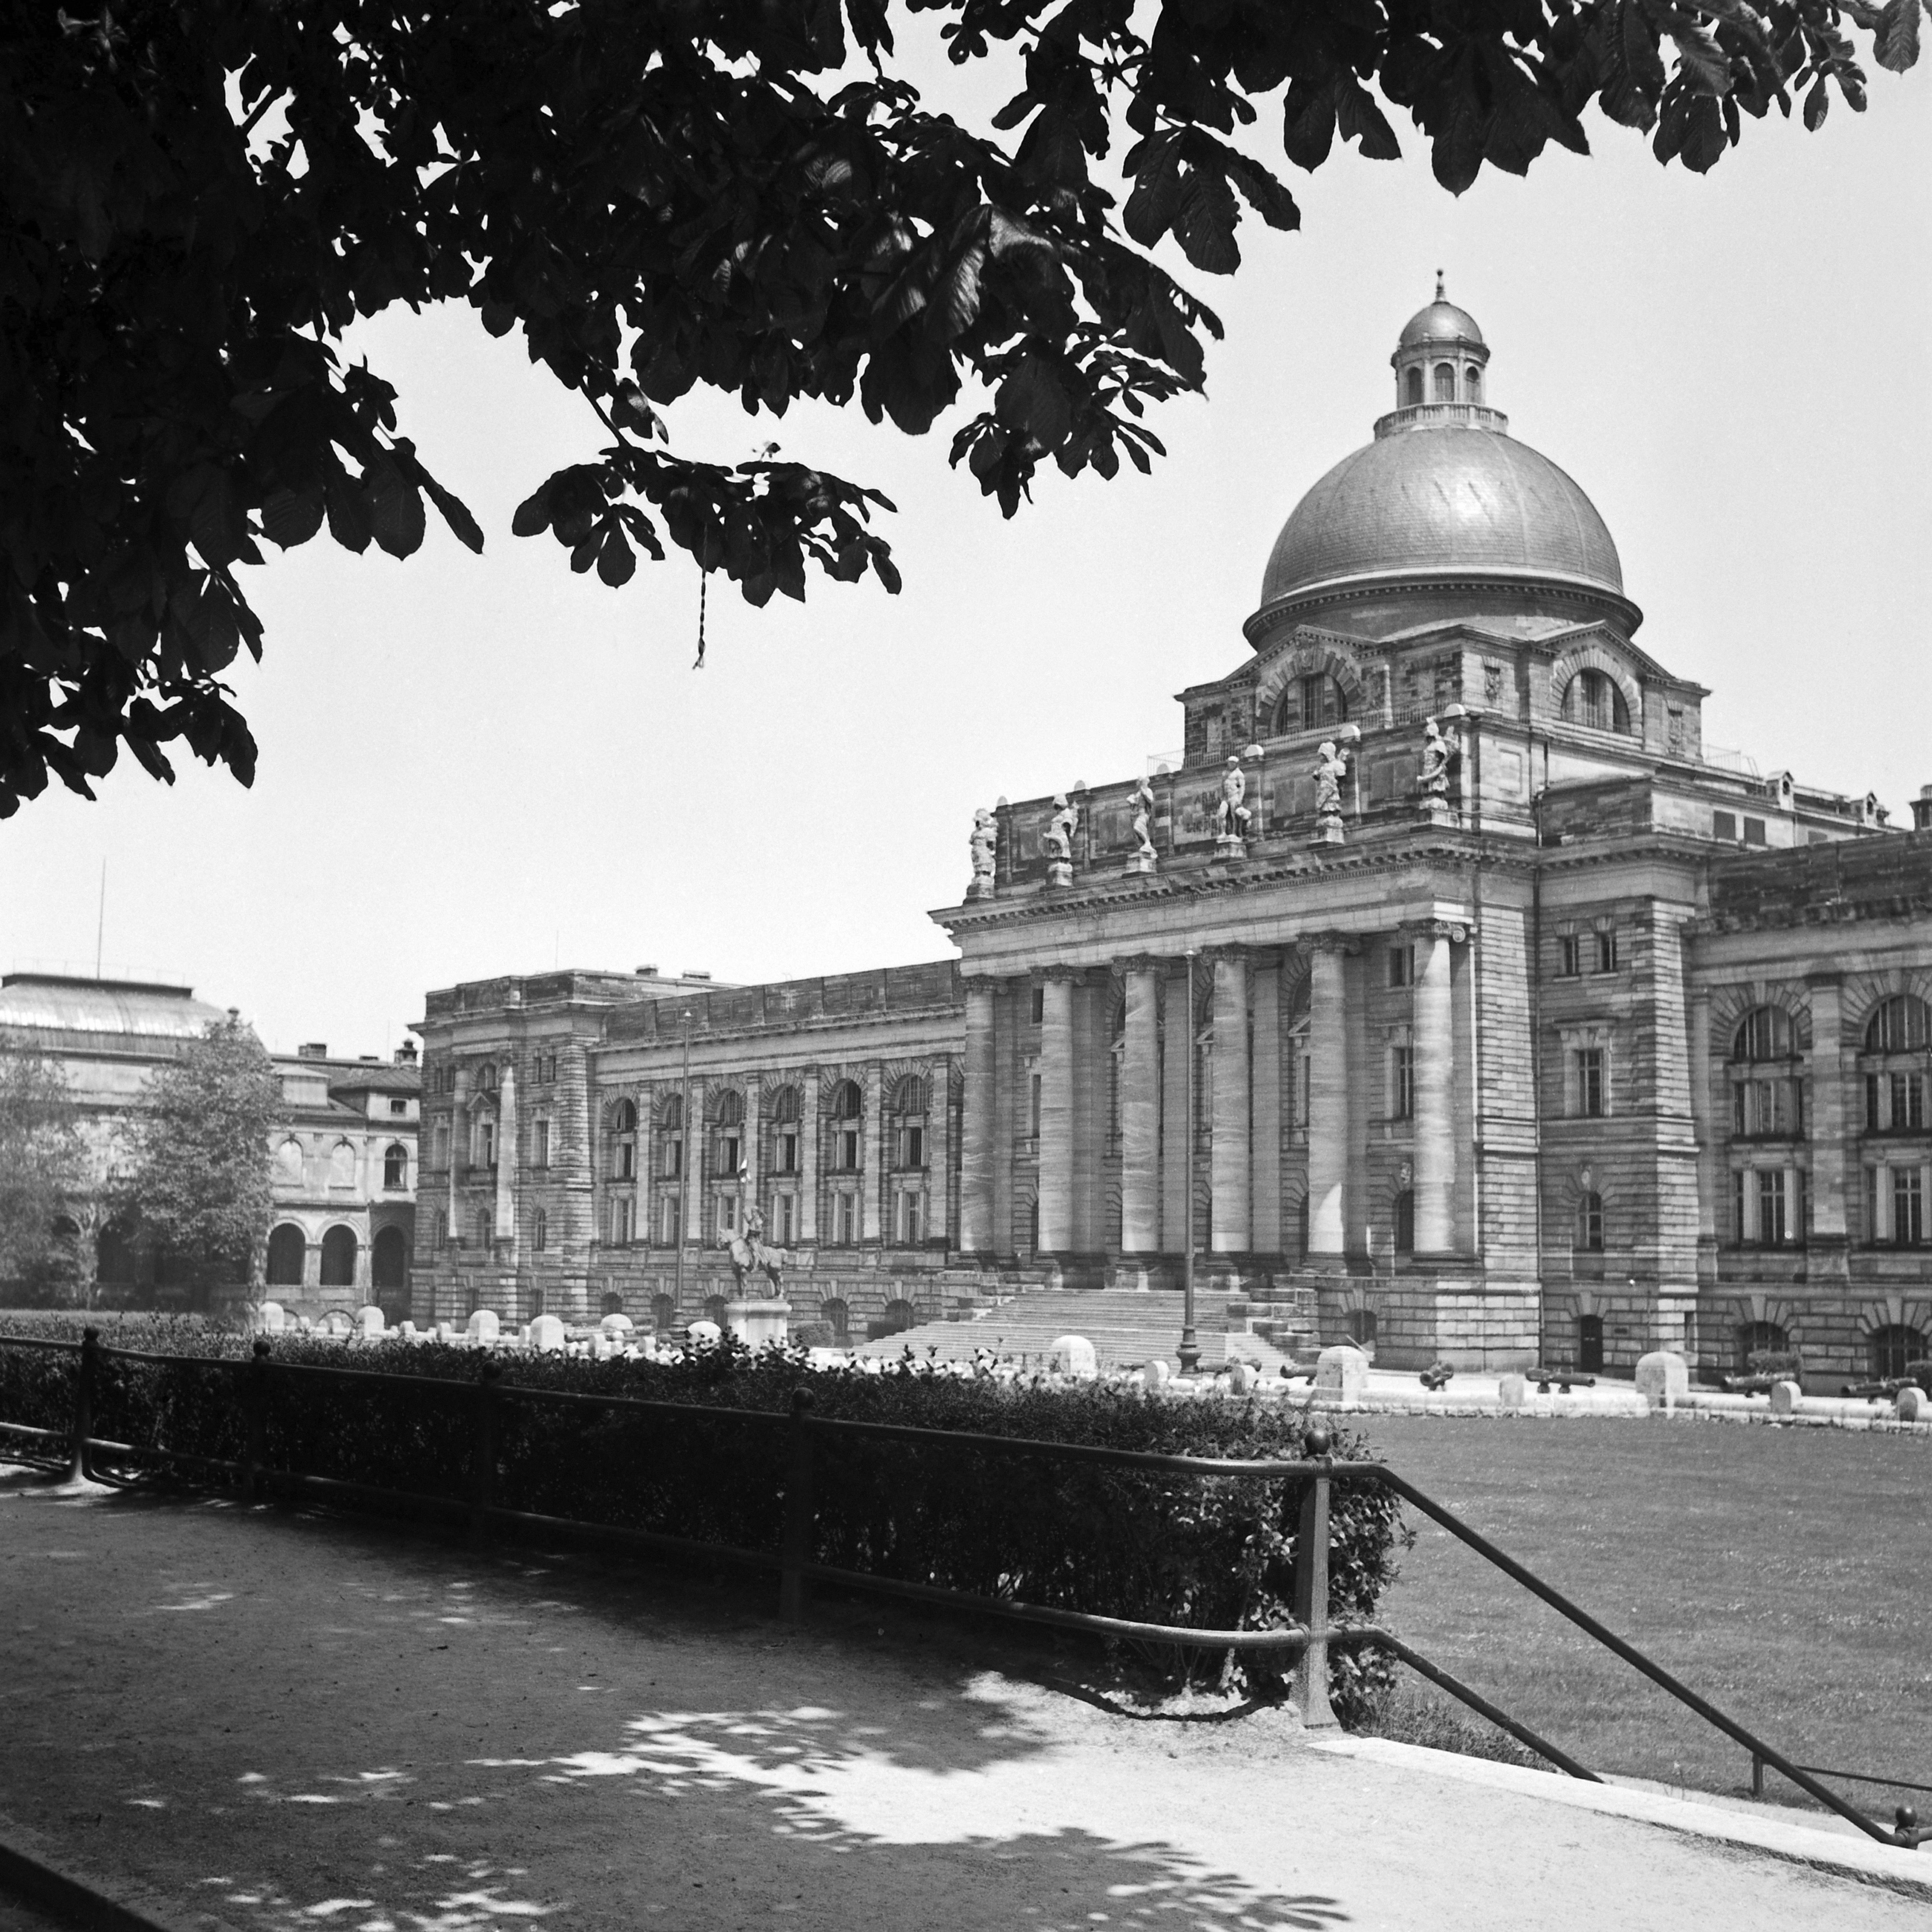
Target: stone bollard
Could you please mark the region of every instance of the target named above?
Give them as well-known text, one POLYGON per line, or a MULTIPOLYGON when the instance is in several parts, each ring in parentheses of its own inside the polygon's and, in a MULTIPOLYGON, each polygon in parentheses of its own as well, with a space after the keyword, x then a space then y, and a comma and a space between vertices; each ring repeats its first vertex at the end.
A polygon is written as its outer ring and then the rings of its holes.
POLYGON ((1168 1366, 1164 1360, 1156 1358, 1144 1364, 1138 1372, 1142 1386, 1149 1393, 1156 1392, 1166 1386, 1171 1377, 1168 1366))
POLYGON ((495 1343, 500 1339, 500 1325, 499 1317, 494 1310, 478 1308, 468 1318, 464 1333, 464 1339, 472 1344, 488 1345, 495 1343))
POLYGON ((554 1315, 546 1314, 537 1316, 529 1325, 526 1344, 535 1352, 548 1353, 562 1351, 566 1340, 565 1326, 560 1319, 554 1315))
POLYGON ((453 1324, 446 1321, 436 1323, 434 1331, 434 1339, 441 1343, 452 1343, 455 1338, 453 1324))
POLYGON ((688 1328, 689 1342, 694 1347, 714 1347, 721 1341, 722 1332, 718 1324, 706 1318, 692 1321, 688 1328))
POLYGON ((1504 1374, 1498 1380, 1498 1397, 1500 1406, 1507 1409, 1521 1409, 1527 1400, 1528 1385, 1526 1377, 1519 1372, 1504 1374))
POLYGON ((1360 1349, 1348 1345, 1339 1345, 1322 1350, 1317 1360, 1315 1386, 1316 1394, 1338 1396, 1346 1400, 1360 1396, 1366 1390, 1369 1366, 1367 1357, 1360 1349))
POLYGON ((258 1310, 256 1324, 259 1332, 271 1334, 283 1334, 288 1325, 286 1313, 282 1304, 272 1300, 261 1304, 258 1310))
POLYGON ((1682 1355, 1670 1351, 1656 1351, 1642 1356, 1636 1366, 1634 1382, 1636 1392, 1644 1396, 1652 1408, 1674 1409, 1678 1401, 1689 1393, 1688 1366, 1682 1355))
POLYGON ((386 1331, 386 1318, 380 1306, 368 1304, 358 1310, 354 1318, 356 1326, 355 1332, 359 1339, 364 1340, 381 1340, 386 1331))
POLYGON ((1897 1399, 1897 1411, 1899 1420, 1906 1423, 1922 1423, 1932 1420, 1932 1398, 1922 1388, 1914 1386, 1900 1390, 1897 1399))
POLYGON ((1230 1364, 1226 1372, 1229 1394, 1238 1396, 1245 1396, 1253 1392, 1257 1378, 1254 1367, 1244 1361, 1236 1360, 1230 1364))
POLYGON ((1774 1415, 1792 1416, 1803 1396, 1801 1385, 1795 1382, 1786 1380, 1774 1383, 1770 1394, 1771 1412, 1774 1415))
POLYGON ((1091 1342, 1082 1336, 1066 1334, 1054 1339, 1048 1354, 1048 1369, 1075 1378, 1091 1380, 1097 1378, 1097 1354, 1091 1342))
POLYGON ((602 1318, 598 1325, 602 1333, 626 1338, 632 1333, 634 1324, 628 1316, 620 1312, 607 1315, 602 1318))

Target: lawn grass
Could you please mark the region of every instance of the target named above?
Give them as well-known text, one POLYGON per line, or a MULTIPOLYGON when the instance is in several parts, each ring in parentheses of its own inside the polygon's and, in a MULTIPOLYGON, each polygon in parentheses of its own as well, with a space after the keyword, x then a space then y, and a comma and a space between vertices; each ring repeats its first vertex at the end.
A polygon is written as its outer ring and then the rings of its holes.
MULTIPOLYGON (((1914 1438, 1700 1422, 1388 1417, 1366 1421, 1374 1450, 1404 1475, 1713 1703, 1802 1764, 1868 1772, 1932 1785, 1932 1444, 1914 1438)), ((1594 1769, 1733 1794, 1749 1790, 1748 1754, 1441 1529, 1411 1510, 1419 1534, 1382 1606, 1388 1626, 1420 1651, 1594 1769)), ((1932 1814, 1932 1796, 1845 1784, 1838 1788, 1886 1820, 1901 1798, 1932 1814)), ((1766 1796, 1796 1804, 1810 1802, 1772 1773, 1766 1796)))

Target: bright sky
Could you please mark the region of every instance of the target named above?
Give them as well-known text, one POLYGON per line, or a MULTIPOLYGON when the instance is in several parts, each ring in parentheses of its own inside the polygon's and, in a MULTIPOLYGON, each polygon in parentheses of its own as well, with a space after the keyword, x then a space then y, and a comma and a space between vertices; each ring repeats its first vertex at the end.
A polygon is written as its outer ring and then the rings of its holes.
POLYGON ((168 789, 124 758, 91 805, 54 788, 0 826, 0 964, 93 970, 103 862, 107 973, 177 978, 247 1016, 274 1048, 317 1039, 344 1054, 392 1048, 435 986, 553 965, 710 969, 722 980, 787 978, 941 956, 947 941, 926 914, 961 898, 974 807, 1127 776, 1180 740, 1179 689, 1235 668, 1272 538, 1300 495, 1392 406, 1389 352, 1440 266, 1491 344, 1490 400, 1588 492, 1612 531, 1652 655, 1709 687, 1706 737, 1814 784, 1880 796, 1900 822, 1932 772, 1926 612, 1932 609, 1932 61, 1904 79, 1875 73, 1865 116, 1838 102, 1816 136, 1772 117, 1703 178, 1656 166, 1642 138, 1590 117, 1592 159, 1552 150, 1522 182, 1488 171, 1460 202, 1436 188, 1412 129, 1401 164, 1364 163, 1341 148, 1317 176, 1292 177, 1305 227, 1282 236, 1247 222, 1237 278, 1186 278, 1223 317, 1206 398, 1168 405, 1154 425, 1171 452, 1152 476, 1070 483, 1052 471, 1011 523, 944 461, 955 421, 918 440, 822 410, 754 420, 709 398, 673 410, 674 436, 736 460, 763 442, 884 489, 904 594, 812 579, 808 603, 753 610, 721 579, 712 586, 706 668, 694 672, 698 577, 683 560, 641 568, 622 592, 572 574, 555 542, 510 536, 514 506, 550 469, 597 447, 595 420, 465 311, 383 318, 356 345, 401 391, 401 428, 485 526, 481 560, 440 531, 406 563, 314 542, 247 576, 269 634, 263 665, 238 664, 234 685, 262 752, 253 790, 190 762, 168 789))

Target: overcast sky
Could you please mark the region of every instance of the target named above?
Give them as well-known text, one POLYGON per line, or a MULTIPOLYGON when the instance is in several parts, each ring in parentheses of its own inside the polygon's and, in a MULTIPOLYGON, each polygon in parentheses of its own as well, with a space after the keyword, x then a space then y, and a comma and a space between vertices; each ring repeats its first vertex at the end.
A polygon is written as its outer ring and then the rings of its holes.
POLYGON ((0 826, 0 963, 93 970, 103 862, 107 973, 176 978, 249 1017, 270 1046, 386 1054, 421 1015, 425 988, 557 964, 773 980, 941 956, 948 943, 926 914, 962 896, 974 807, 1127 776, 1180 740, 1178 691, 1237 668, 1271 541, 1298 498, 1391 406, 1390 350, 1441 267, 1491 344, 1490 400, 1588 492, 1612 531, 1652 655, 1707 686, 1706 739, 1832 789, 1876 791, 1900 821, 1932 771, 1928 612, 1932 610, 1932 75, 1874 76, 1865 116, 1838 103, 1816 136, 1772 117, 1705 178, 1657 166, 1643 139, 1590 116, 1593 158, 1551 151, 1522 182, 1487 171, 1460 201, 1436 188, 1412 129, 1398 164, 1336 155, 1316 176, 1292 176, 1305 226, 1292 236, 1244 224, 1238 278, 1186 277, 1224 319, 1205 398, 1167 405, 1154 424, 1171 452, 1150 478, 1044 479, 1012 522, 944 461, 955 419, 920 440, 808 408, 777 422, 707 398, 672 412, 675 436, 738 459, 763 442, 884 489, 904 594, 813 579, 808 602, 756 611, 714 582, 706 668, 694 671, 698 577, 683 561, 644 566, 622 592, 572 575, 555 542, 509 535, 514 506, 551 468, 597 446, 590 413, 461 310, 381 319, 356 344, 401 392, 401 427, 486 528, 481 560, 440 531, 406 563, 315 542, 246 574, 269 634, 262 665, 238 664, 234 688, 261 746, 254 788, 189 763, 170 789, 124 758, 92 805, 53 789, 0 826))

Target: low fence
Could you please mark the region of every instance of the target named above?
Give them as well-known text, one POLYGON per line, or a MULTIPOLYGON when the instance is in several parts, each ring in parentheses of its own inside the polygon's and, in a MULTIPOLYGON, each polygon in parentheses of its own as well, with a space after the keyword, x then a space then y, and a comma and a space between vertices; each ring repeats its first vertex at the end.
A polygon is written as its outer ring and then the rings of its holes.
MULTIPOLYGON (((1877 1841, 1914 1847, 1932 1834, 1904 1804, 1888 1828, 1819 1781, 1822 1775, 1916 1790, 1898 1780, 1798 1766, 1696 1693, 1384 1463, 1332 1458, 1325 1431, 1308 1432, 1309 1459, 1248 1460, 1180 1455, 816 1416, 808 1387, 794 1390, 790 1413, 517 1386, 505 1381, 500 1360, 486 1357, 475 1381, 276 1361, 265 1338, 248 1358, 186 1357, 104 1346, 92 1328, 80 1343, 0 1334, 0 1366, 8 1349, 52 1351, 74 1358, 70 1414, 64 1428, 0 1417, 0 1436, 23 1444, 28 1458, 63 1465, 74 1480, 147 1466, 234 1490, 248 1501, 298 1496, 460 1520, 479 1541, 500 1527, 536 1531, 627 1550, 693 1557, 777 1574, 780 1616, 802 1620, 814 1583, 867 1592, 1101 1636, 1210 1652, 1274 1654, 1292 1665, 1292 1699, 1306 1725, 1332 1726, 1329 1655, 1352 1648, 1382 1648, 1573 1778, 1600 1783, 1596 1774, 1377 1624, 1334 1616, 1330 1585, 1331 1507, 1338 1485, 1381 1485, 1422 1513, 1749 1753, 1756 1791, 1768 1767, 1877 1841), (840 1482, 842 1448, 886 1442, 950 1466, 993 1456, 1015 1472, 1046 1464, 1170 1484, 1276 1482, 1299 1492, 1291 1619, 1263 1628, 1174 1624, 1025 1601, 999 1588, 974 1590, 921 1579, 961 1569, 958 1521, 895 1522, 890 1548, 881 1547, 874 1515, 840 1482), (657 1449, 640 1502, 634 1485, 626 1500, 659 1518, 659 1527, 611 1520, 620 1511, 584 1512, 600 1498, 595 1474, 579 1466, 542 1472, 544 1430, 526 1422, 548 1412, 592 1425, 619 1427, 634 1451, 640 1427, 657 1449), (124 1361, 225 1378, 230 1399, 198 1405, 199 1446, 118 1440, 106 1367, 124 1361), (308 1393, 331 1385, 352 1390, 362 1439, 419 1450, 423 1487, 404 1490, 343 1472, 355 1462, 354 1441, 322 1438, 308 1393), (721 1432, 755 1431, 767 1442, 772 1480, 727 1495, 707 1492, 705 1477, 721 1432), (560 1499, 557 1508, 518 1508, 501 1496, 512 1418, 525 1435, 524 1464, 536 1460, 536 1491, 560 1499)), ((1002 1531, 1028 1508, 1028 1484, 1017 1474, 1006 1486, 1002 1531)))

